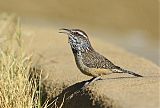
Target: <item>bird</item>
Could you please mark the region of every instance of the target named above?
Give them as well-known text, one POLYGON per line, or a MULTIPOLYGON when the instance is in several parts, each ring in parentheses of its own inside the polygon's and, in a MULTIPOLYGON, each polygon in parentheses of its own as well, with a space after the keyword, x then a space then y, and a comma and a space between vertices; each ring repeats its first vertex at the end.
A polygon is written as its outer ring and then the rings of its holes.
POLYGON ((68 43, 70 44, 75 60, 76 64, 78 68, 83 74, 93 77, 91 82, 93 82, 99 79, 104 75, 107 75, 113 73, 125 73, 130 74, 136 77, 143 77, 143 76, 128 70, 122 68, 114 64, 104 56, 97 52, 92 46, 89 39, 88 35, 83 31, 79 29, 70 29, 62 28, 59 33, 63 33, 68 35, 68 43))

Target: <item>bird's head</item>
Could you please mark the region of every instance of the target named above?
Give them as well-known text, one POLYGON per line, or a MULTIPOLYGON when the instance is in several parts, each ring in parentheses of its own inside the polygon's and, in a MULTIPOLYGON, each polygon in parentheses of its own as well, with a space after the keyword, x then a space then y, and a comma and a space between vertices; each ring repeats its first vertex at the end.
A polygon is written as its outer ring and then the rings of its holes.
POLYGON ((73 49, 78 50, 83 52, 84 51, 91 50, 92 48, 91 43, 90 45, 89 39, 87 35, 84 31, 77 29, 66 29, 64 28, 59 30, 62 30, 58 33, 63 33, 68 35, 68 41, 73 49))

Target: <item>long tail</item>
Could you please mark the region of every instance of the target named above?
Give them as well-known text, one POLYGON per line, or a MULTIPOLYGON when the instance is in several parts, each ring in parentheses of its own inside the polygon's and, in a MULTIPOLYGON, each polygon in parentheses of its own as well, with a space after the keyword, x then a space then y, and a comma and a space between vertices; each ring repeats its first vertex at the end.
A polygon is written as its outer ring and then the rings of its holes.
POLYGON ((116 67, 115 69, 112 69, 113 73, 126 73, 139 77, 143 77, 143 76, 138 74, 131 71, 126 70, 121 68, 117 66, 116 67))

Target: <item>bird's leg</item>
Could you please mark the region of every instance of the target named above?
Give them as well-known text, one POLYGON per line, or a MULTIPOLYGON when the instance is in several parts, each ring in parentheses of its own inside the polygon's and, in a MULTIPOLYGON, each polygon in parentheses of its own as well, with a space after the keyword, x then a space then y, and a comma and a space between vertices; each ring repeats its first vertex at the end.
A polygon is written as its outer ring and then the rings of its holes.
POLYGON ((87 87, 89 85, 95 82, 96 81, 101 79, 101 76, 97 76, 99 77, 94 77, 89 81, 86 82, 82 88, 83 89, 87 87))
POLYGON ((97 76, 99 77, 94 77, 92 81, 91 79, 91 82, 88 83, 92 83, 98 80, 102 79, 101 76, 97 76))

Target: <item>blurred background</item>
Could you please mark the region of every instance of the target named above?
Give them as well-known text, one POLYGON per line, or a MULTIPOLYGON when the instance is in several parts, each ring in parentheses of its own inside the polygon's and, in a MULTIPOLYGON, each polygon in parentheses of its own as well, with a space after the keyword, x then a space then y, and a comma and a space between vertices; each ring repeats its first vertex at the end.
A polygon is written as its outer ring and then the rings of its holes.
POLYGON ((53 26, 57 27, 57 29, 62 28, 79 28, 87 32, 88 35, 98 37, 107 42, 115 44, 124 48, 129 51, 137 54, 153 61, 154 63, 159 64, 159 43, 158 14, 158 6, 159 0, 0 0, 0 13, 4 12, 15 13, 22 17, 22 23, 27 24, 35 24, 39 26, 48 26, 52 27, 53 26))

